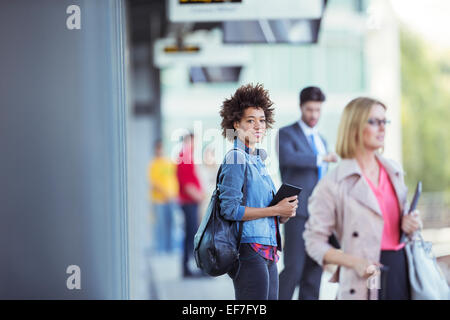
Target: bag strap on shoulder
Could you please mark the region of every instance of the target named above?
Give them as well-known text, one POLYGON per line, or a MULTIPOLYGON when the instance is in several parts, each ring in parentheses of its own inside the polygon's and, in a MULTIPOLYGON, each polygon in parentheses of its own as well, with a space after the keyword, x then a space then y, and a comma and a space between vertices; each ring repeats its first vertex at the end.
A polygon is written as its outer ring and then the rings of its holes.
MULTIPOLYGON (((247 201, 247 169, 248 165, 246 164, 245 163, 244 177, 244 181, 242 189, 243 197, 241 204, 245 206, 247 201)), ((239 221, 238 224, 238 234, 237 241, 240 246, 241 237, 242 239, 243 225, 244 221, 239 221)), ((220 176, 220 174, 222 170, 222 164, 219 168, 216 179, 216 190, 218 187, 220 176)), ((241 152, 243 152, 241 150, 237 148, 233 148, 232 150, 237 150, 241 152)))
MULTIPOLYGON (((245 206, 246 206, 247 198, 247 166, 248 168, 247 164, 245 167, 244 176, 244 181, 242 190, 243 194, 242 205, 245 206)), ((243 230, 243 225, 244 221, 239 221, 238 228, 238 234, 237 241, 239 245, 240 246, 243 230)))

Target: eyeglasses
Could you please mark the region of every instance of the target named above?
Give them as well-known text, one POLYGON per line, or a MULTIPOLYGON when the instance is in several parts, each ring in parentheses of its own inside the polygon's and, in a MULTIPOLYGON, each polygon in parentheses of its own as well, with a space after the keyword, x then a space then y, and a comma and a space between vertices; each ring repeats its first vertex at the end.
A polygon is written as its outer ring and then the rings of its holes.
POLYGON ((382 123, 385 126, 391 123, 391 121, 389 120, 383 119, 369 118, 367 122, 371 125, 374 126, 380 127, 382 123))

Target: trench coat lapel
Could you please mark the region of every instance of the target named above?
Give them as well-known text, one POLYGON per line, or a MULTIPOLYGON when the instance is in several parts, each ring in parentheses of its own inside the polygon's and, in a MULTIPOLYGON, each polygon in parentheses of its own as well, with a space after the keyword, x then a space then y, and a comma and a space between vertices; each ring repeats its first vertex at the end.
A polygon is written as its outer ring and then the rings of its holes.
POLYGON ((374 193, 370 187, 364 176, 360 175, 358 180, 350 192, 350 195, 363 205, 367 207, 382 217, 382 213, 377 199, 374 193))
POLYGON ((360 168, 355 159, 343 159, 341 165, 339 168, 339 180, 350 176, 354 176, 357 180, 353 187, 349 191, 349 195, 363 205, 367 207, 377 214, 382 217, 382 213, 377 200, 367 181, 365 179, 360 168))

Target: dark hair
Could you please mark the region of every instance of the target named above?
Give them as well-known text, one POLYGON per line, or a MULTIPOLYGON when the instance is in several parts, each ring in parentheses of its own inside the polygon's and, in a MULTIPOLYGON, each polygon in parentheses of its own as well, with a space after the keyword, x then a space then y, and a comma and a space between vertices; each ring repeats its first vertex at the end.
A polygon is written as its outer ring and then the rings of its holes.
POLYGON ((266 123, 266 128, 269 129, 273 127, 271 126, 274 122, 274 108, 272 108, 273 102, 270 100, 268 91, 264 89, 261 84, 247 84, 238 88, 234 94, 229 99, 225 99, 221 107, 220 114, 222 118, 221 127, 223 136, 231 140, 235 136, 227 136, 227 130, 234 130, 234 123, 239 121, 243 118, 244 112, 247 108, 252 107, 260 108, 264 111, 266 123))
POLYGON ((318 87, 310 86, 312 87, 307 87, 300 91, 300 105, 301 105, 309 101, 316 101, 321 102, 325 101, 325 96, 321 89, 318 87))
POLYGON ((154 143, 154 147, 155 149, 161 146, 162 146, 163 142, 162 139, 158 138, 159 139, 156 139, 154 143))
POLYGON ((189 133, 187 133, 181 137, 180 136, 180 141, 183 142, 184 142, 189 138, 193 139, 194 137, 194 133, 190 131, 187 132, 189 133))

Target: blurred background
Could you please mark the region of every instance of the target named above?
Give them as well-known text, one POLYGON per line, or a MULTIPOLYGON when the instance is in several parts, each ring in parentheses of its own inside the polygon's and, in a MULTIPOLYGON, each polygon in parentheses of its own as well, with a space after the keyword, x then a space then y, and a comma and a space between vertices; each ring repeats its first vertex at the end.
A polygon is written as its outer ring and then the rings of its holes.
MULTIPOLYGON (((221 139, 219 110, 222 102, 244 83, 263 83, 275 105, 275 125, 263 145, 269 155, 266 162, 276 185, 280 185, 275 143, 277 129, 300 119, 299 91, 306 86, 319 86, 327 96, 318 128, 333 150, 340 115, 347 102, 358 96, 367 95, 382 100, 388 107, 387 116, 392 122, 387 132, 385 155, 403 164, 411 198, 417 181, 423 181, 423 194, 418 205, 424 221, 424 238, 433 242, 438 261, 450 280, 450 141, 450 37, 450 2, 443 0, 287 0, 197 1, 179 0, 18 0, 0 3, 0 71, 0 148, 1 152, 0 175, 0 299, 234 299, 232 281, 226 276, 215 278, 183 278, 181 265, 185 221, 178 205, 172 207, 171 249, 161 250, 160 226, 151 191, 152 181, 151 164, 155 156, 155 143, 161 140, 165 160, 175 161, 181 147, 180 138, 188 132, 194 132, 196 164, 206 195, 199 219, 213 190, 217 168, 229 146, 221 139), (78 265, 81 271, 81 288, 69 290, 67 285, 69 265, 78 265), (72 14, 67 8, 76 4, 80 10, 80 29, 69 29, 67 24, 72 14)), ((322 280, 321 299, 334 299, 336 285, 327 283, 330 274, 325 272, 322 280)))

